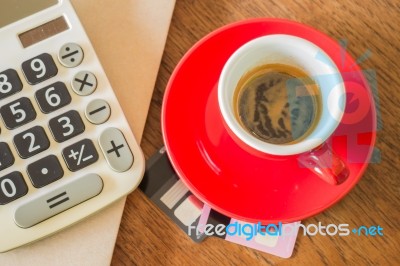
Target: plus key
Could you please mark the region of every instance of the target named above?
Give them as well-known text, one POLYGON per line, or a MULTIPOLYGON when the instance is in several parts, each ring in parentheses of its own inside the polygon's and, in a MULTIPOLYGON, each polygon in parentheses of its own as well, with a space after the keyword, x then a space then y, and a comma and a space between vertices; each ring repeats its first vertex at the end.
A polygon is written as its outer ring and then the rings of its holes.
POLYGON ((116 156, 119 157, 121 156, 119 152, 119 149, 123 148, 124 146, 125 145, 121 144, 117 146, 115 144, 113 140, 111 140, 110 143, 112 147, 111 149, 106 152, 109 154, 115 152, 116 156))
POLYGON ((99 140, 99 144, 102 151, 106 159, 108 164, 114 171, 119 172, 123 172, 128 170, 132 166, 134 159, 131 151, 127 142, 126 141, 124 136, 120 130, 115 128, 108 128, 101 133, 99 140))

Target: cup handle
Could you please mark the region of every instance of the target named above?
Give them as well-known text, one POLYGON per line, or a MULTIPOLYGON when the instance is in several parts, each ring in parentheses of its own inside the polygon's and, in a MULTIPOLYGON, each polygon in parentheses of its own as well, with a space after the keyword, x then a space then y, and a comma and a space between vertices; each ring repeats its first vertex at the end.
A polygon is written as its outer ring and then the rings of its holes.
POLYGON ((344 182, 348 177, 350 172, 348 167, 344 161, 337 155, 333 151, 326 142, 316 148, 308 152, 301 154, 298 158, 299 162, 302 166, 307 168, 316 174, 323 180, 332 185, 338 185, 344 182))

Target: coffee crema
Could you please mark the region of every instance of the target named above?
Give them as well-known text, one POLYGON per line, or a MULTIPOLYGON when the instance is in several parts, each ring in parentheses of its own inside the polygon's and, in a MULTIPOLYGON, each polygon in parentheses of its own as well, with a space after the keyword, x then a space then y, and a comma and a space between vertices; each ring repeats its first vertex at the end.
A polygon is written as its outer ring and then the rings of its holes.
POLYGON ((255 68, 246 73, 239 81, 234 94, 234 108, 235 116, 245 130, 260 140, 273 144, 291 144, 298 143, 309 135, 317 125, 321 115, 322 107, 321 93, 317 84, 307 73, 302 70, 292 66, 283 64, 266 64, 255 68))

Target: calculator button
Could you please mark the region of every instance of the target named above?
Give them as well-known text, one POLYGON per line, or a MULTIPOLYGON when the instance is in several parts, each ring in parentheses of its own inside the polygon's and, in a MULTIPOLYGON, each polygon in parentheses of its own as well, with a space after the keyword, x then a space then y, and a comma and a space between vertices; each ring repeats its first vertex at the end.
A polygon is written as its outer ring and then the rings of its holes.
POLYGON ((109 128, 101 133, 99 140, 100 147, 105 157, 108 164, 114 171, 121 172, 127 171, 131 166, 134 159, 131 151, 121 131, 115 128, 109 128))
POLYGON ((74 43, 68 43, 64 45, 63 45, 60 50, 58 56, 58 58, 61 64, 66 67, 70 68, 78 66, 82 61, 84 56, 83 50, 81 48, 78 44, 74 43))
POLYGON ((39 188, 47 185, 54 181, 59 179, 63 176, 64 172, 56 156, 54 155, 50 155, 43 158, 27 166, 27 172, 31 180, 34 187, 39 188))
POLYGON ((58 70, 51 55, 47 53, 43 53, 43 54, 26 61, 22 64, 22 67, 25 77, 29 84, 34 85, 46 80, 57 75, 58 70))
POLYGON ((91 101, 86 108, 85 113, 86 117, 91 123, 96 124, 101 124, 107 121, 111 113, 111 111, 110 107, 106 101, 100 99, 96 99, 96 100, 91 101))
POLYGON ((12 69, 7 70, 0 73, 0 100, 5 98, 22 90, 23 85, 16 71, 12 69))
POLYGON ((54 138, 57 142, 62 142, 82 133, 84 131, 85 127, 81 118, 78 112, 74 110, 72 110, 53 118, 49 122, 49 126, 52 134, 54 138))
POLYGON ((14 158, 9 147, 7 143, 3 142, 0 142, 0 170, 6 169, 7 167, 11 166, 14 162, 14 158))
POLYGON ((25 131, 14 136, 14 144, 20 157, 24 159, 28 158, 41 152, 49 148, 50 143, 43 128, 39 126, 34 127, 29 129, 25 131))
POLYGON ((97 86, 97 80, 94 74, 88 71, 81 71, 76 74, 73 79, 71 84, 73 91, 79 95, 84 96, 88 95, 92 93, 93 93, 97 86))
POLYGON ((88 139, 85 139, 63 149, 62 154, 68 168, 72 171, 76 171, 81 169, 87 166, 92 164, 98 160, 98 154, 94 145, 92 141, 88 139))
POLYGON ((32 199, 16 208, 14 215, 14 220, 17 225, 22 228, 28 228, 64 211, 100 194, 103 188, 103 181, 97 174, 89 174, 76 179, 75 179, 50 192, 32 199))
POLYGON ((34 120, 36 117, 36 113, 30 100, 25 97, 21 98, 1 107, 0 112, 3 120, 5 124, 8 129, 13 129, 34 120))
POLYGON ((63 107, 67 105, 71 102, 71 97, 65 84, 61 82, 57 82, 39 90, 35 93, 36 101, 37 101, 42 112, 47 114, 63 107))
POLYGON ((27 186, 20 172, 15 171, 5 176, 0 178, 0 205, 4 205, 10 202, 27 194, 28 190, 27 186))

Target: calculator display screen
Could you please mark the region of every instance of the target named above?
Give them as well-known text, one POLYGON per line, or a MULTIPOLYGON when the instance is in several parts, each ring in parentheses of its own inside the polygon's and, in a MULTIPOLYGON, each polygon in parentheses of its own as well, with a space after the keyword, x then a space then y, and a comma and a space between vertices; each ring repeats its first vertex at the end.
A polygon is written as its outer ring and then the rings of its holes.
POLYGON ((63 16, 43 24, 37 27, 20 34, 19 35, 20 40, 24 48, 25 48, 46 39, 57 34, 69 29, 69 26, 64 17, 63 16))
POLYGON ((15 0, 0 0, 0 28, 10 24, 47 8, 57 4, 60 1, 56 0, 31 0, 27 1, 15 0))

